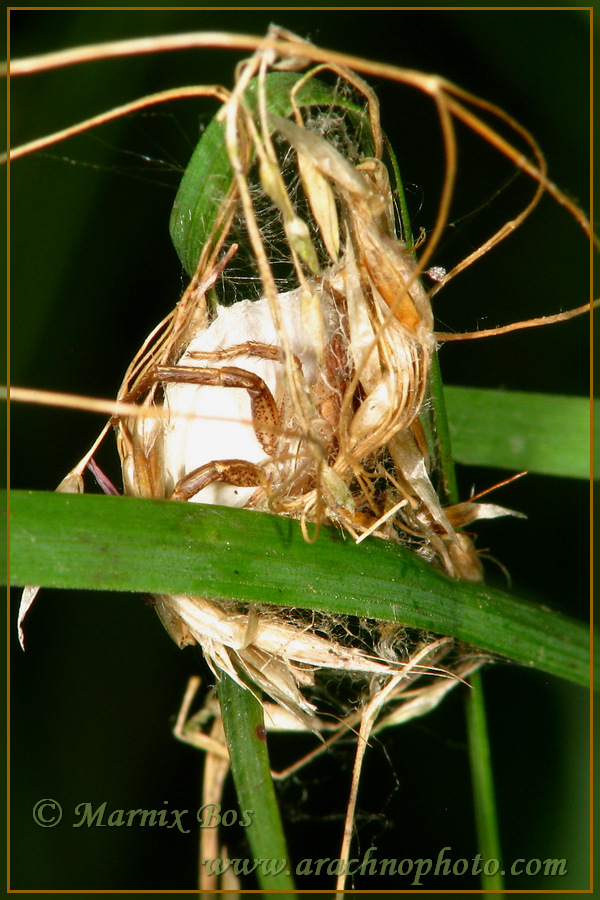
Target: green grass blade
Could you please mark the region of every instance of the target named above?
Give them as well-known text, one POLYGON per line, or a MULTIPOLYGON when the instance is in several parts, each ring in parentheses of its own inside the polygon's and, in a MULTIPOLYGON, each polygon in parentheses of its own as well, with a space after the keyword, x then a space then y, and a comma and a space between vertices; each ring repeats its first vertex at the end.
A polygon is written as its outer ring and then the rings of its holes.
MULTIPOLYGON (((466 699, 466 714, 469 751, 479 849, 483 865, 488 860, 502 860, 496 806, 490 747, 489 743, 481 671, 477 671, 470 678, 471 688, 466 699)), ((488 875, 482 872, 480 876, 482 888, 487 891, 503 891, 503 879, 500 868, 497 873, 488 875)))
POLYGON ((445 385, 444 389, 454 455, 456 462, 557 476, 590 479, 590 402, 588 398, 580 397, 457 387, 445 385))
POLYGON ((338 531, 324 527, 316 543, 309 545, 303 540, 298 522, 264 513, 195 504, 88 495, 17 491, 11 493, 11 584, 37 584, 53 587, 102 589, 158 593, 178 593, 327 611, 400 623, 460 639, 482 649, 583 685, 589 681, 589 632, 585 624, 487 586, 449 580, 408 549, 374 538, 358 546, 338 531))
POLYGON ((8 521, 7 498, 6 491, 2 491, 0 501, 1 512, 0 527, 0 577, 7 578, 8 574, 7 558, 8 542, 8 537, 7 533, 8 521))
POLYGON ((420 420, 425 430, 428 445, 431 458, 436 462, 442 477, 442 483, 438 489, 443 504, 455 504, 460 500, 456 477, 452 444, 448 419, 445 389, 442 382, 438 355, 436 351, 432 356, 429 381, 432 404, 426 404, 420 415, 420 420))
MULTIPOLYGON (((239 686, 224 672, 217 688, 227 743, 230 750, 232 774, 241 811, 251 811, 251 823, 245 830, 254 860, 261 860, 255 871, 261 891, 294 891, 294 883, 288 869, 290 860, 280 819, 270 768, 262 706, 252 693, 239 686)), ((294 900, 295 894, 285 894, 294 900)))

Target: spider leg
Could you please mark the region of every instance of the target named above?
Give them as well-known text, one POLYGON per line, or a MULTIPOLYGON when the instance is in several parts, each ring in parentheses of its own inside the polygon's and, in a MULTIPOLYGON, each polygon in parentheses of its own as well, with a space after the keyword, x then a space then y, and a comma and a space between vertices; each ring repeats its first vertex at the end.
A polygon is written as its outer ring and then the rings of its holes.
POLYGON ((226 366, 217 368, 186 366, 159 366, 156 370, 156 379, 163 383, 209 385, 242 389, 247 390, 251 402, 252 416, 256 437, 265 451, 271 455, 275 452, 279 431, 279 412, 274 398, 265 382, 256 374, 240 368, 226 366))
POLYGON ((266 489, 268 485, 264 471, 261 467, 246 460, 231 459, 212 461, 194 470, 183 477, 176 485, 169 499, 178 500, 188 500, 209 485, 216 481, 220 481, 230 485, 242 487, 262 487, 266 489))
POLYGON ((186 355, 194 359, 219 360, 229 359, 246 355, 265 359, 269 359, 281 362, 282 357, 280 348, 276 346, 254 341, 247 341, 233 346, 213 351, 208 351, 188 350, 186 355))

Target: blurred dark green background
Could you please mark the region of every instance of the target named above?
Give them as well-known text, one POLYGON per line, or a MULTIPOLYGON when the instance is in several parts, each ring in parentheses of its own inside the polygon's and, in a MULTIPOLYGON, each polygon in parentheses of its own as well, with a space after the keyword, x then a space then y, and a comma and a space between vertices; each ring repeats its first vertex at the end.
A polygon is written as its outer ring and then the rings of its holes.
MULTIPOLYGON (((204 670, 199 654, 178 651, 140 596, 44 592, 28 618, 26 655, 12 642, 12 887, 19 889, 192 889, 195 884, 197 834, 137 828, 72 828, 76 804, 108 802, 108 808, 196 809, 200 804, 201 755, 173 740, 169 732, 189 675, 204 670), (41 830, 32 821, 32 805, 43 797, 58 799, 66 813, 59 827, 41 830)), ((132 356, 155 323, 174 305, 186 283, 168 236, 168 218, 176 187, 200 131, 216 107, 208 101, 187 100, 130 117, 17 162, 12 166, 12 383, 112 398, 132 356)), ((589 33, 587 13, 572 11, 163 11, 12 11, 12 54, 14 58, 95 41, 190 30, 227 30, 261 35, 273 21, 325 47, 442 75, 501 106, 531 130, 547 154, 551 178, 586 209, 589 204, 589 33)), ((588 699, 586 691, 513 666, 495 665, 485 675, 505 859, 566 857, 570 873, 558 881, 524 877, 507 882, 513 890, 588 888, 588 699)), ((358 857, 374 843, 377 857, 429 857, 448 845, 451 858, 474 857, 476 849, 462 706, 464 690, 459 688, 437 712, 389 734, 368 755, 359 806, 358 857)), ((582 235, 557 205, 545 200, 534 219, 435 298, 439 329, 470 330, 557 311, 586 302, 588 286, 587 248, 582 235)), ((588 612, 589 494, 586 483, 530 476, 499 492, 493 500, 527 513, 528 519, 482 523, 478 543, 510 570, 514 592, 583 619, 588 612)), ((146 93, 183 84, 221 83, 230 87, 238 54, 209 50, 111 61, 16 79, 12 83, 12 144, 21 143, 146 93)), ((560 326, 442 348, 441 361, 447 383, 577 394, 589 392, 589 325, 584 319, 560 326)), ((517 210, 531 188, 526 179, 459 127, 459 177, 450 226, 433 262, 450 268, 517 210)), ((444 168, 433 104, 411 90, 372 79, 381 101, 382 120, 399 157, 416 231, 432 227, 444 168)), ((86 450, 103 423, 92 415, 14 406, 12 416, 12 486, 50 491, 86 450)), ((282 788, 282 808, 294 857, 337 857, 353 752, 347 745, 282 788)), ((484 470, 460 471, 462 496, 491 485, 506 474, 484 470)), ((274 738, 271 749, 280 766, 293 759, 311 740, 274 738)), ((478 880, 466 877, 424 883, 425 889, 477 889, 478 880)), ((357 889, 410 888, 409 881, 377 881, 356 881, 357 889)), ((116 454, 109 440, 99 462, 117 480, 116 454)), ((226 836, 231 854, 247 854, 239 833, 226 836)), ((490 563, 489 579, 503 586, 500 572, 490 563)), ((331 886, 305 879, 299 889, 331 886)))

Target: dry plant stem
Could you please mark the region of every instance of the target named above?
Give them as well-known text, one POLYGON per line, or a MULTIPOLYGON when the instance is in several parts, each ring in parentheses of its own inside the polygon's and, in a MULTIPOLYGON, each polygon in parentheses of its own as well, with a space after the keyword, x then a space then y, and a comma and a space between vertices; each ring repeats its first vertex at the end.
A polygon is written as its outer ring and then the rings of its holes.
MULTIPOLYGON (((461 104, 448 98, 449 109, 465 124, 474 129, 486 140, 514 162, 518 167, 528 174, 561 205, 565 207, 587 235, 591 234, 590 223, 580 207, 547 178, 547 169, 542 152, 531 133, 499 107, 457 87, 458 86, 445 84, 450 93, 463 99, 503 120, 529 144, 538 162, 537 168, 523 155, 515 156, 514 148, 504 139, 461 104)), ((508 230, 513 231, 523 219, 519 218, 507 224, 508 230)), ((507 235, 502 228, 498 233, 500 240, 507 235)), ((598 239, 594 234, 596 244, 598 239)))
POLYGON ((340 857, 343 869, 342 873, 338 875, 336 884, 337 898, 341 900, 345 886, 347 865, 349 860, 360 778, 364 757, 374 722, 380 710, 388 697, 402 681, 404 675, 398 675, 391 679, 386 686, 370 702, 363 710, 358 738, 349 799, 347 806, 340 857))
MULTIPOLYGON (((0 386, 0 400, 73 410, 111 416, 111 418, 84 458, 86 462, 96 450, 114 422, 120 418, 131 416, 141 419, 159 420, 164 421, 173 419, 174 413, 157 406, 146 406, 142 407, 135 403, 116 400, 115 401, 81 395, 12 386, 0 386)), ((181 412, 176 414, 177 418, 198 420, 198 414, 181 412)), ((228 423, 234 420, 224 416, 219 417, 211 416, 210 421, 228 423)), ((247 419, 243 424, 252 425, 251 419, 247 419)))
MULTIPOLYGON (((137 404, 120 401, 114 401, 91 397, 51 391, 10 386, 10 388, 0 387, 0 399, 8 399, 12 402, 16 402, 83 411, 116 417, 132 415, 140 415, 140 408, 137 404)), ((144 417, 156 419, 164 419, 168 416, 163 410, 156 408, 145 408, 142 413, 144 417)))
POLYGON ((342 872, 337 876, 336 891, 343 892, 345 886, 347 865, 349 860, 358 792, 363 761, 370 735, 380 712, 383 707, 393 696, 399 686, 410 676, 411 670, 424 660, 431 657, 435 650, 436 644, 424 646, 406 665, 404 670, 390 678, 386 685, 378 690, 372 698, 361 710, 360 727, 358 738, 349 799, 347 806, 340 857, 342 861, 342 872))
POLYGON ((485 329, 475 332, 451 333, 435 332, 436 337, 440 342, 478 339, 499 336, 513 331, 559 323, 584 314, 588 313, 599 304, 600 300, 596 300, 592 303, 587 303, 579 307, 554 315, 526 320, 490 329, 485 329))
MULTIPOLYGON (((107 122, 140 110, 152 105, 186 97, 213 97, 224 103, 227 98, 227 92, 218 86, 190 86, 176 88, 156 93, 114 108, 109 111, 82 121, 71 127, 66 128, 22 145, 10 151, 9 155, 11 161, 76 135, 107 122)), ((6 161, 6 154, 1 154, 0 161, 6 161)))
MULTIPOLYGON (((237 186, 249 232, 249 236, 257 263, 265 295, 268 300, 276 331, 280 338, 283 362, 286 369, 290 386, 295 389, 297 381, 295 377, 294 366, 288 335, 283 323, 280 312, 277 289, 255 215, 253 204, 248 187, 245 168, 240 157, 238 146, 238 130, 239 102, 250 80, 256 73, 256 68, 248 64, 232 95, 233 102, 229 104, 226 121, 226 140, 228 153, 233 166, 237 186)), ((253 132, 256 149, 260 152, 260 141, 256 133, 252 122, 248 119, 248 123, 253 132)), ((296 410, 301 412, 302 406, 297 393, 293 400, 296 410)))
MULTIPOLYGON (((452 99, 453 95, 484 110, 516 130, 536 152, 536 144, 530 134, 502 110, 438 76, 429 75, 387 64, 377 63, 333 51, 325 50, 301 41, 296 42, 234 34, 206 32, 175 35, 105 43, 16 60, 11 60, 9 70, 11 76, 41 72, 50 69, 88 61, 148 53, 205 47, 272 51, 291 61, 297 60, 336 65, 366 74, 410 85, 433 97, 438 105, 442 105, 488 141, 534 179, 570 212, 586 233, 590 233, 589 222, 578 206, 554 185, 540 168, 532 165, 527 159, 484 122, 461 104, 452 99)), ((502 229, 491 240, 496 242, 506 236, 502 229)))
MULTIPOLYGON (((220 804, 225 780, 230 768, 229 758, 225 759, 221 756, 209 751, 206 756, 203 775, 203 781, 202 798, 203 804, 220 804)), ((200 865, 199 878, 199 887, 201 891, 208 891, 217 889, 219 885, 216 872, 209 872, 206 866, 202 866, 202 861, 206 859, 214 860, 221 856, 219 829, 215 828, 201 828, 199 861, 200 865)), ((211 740, 225 747, 225 736, 222 719, 218 716, 213 723, 210 733, 211 740)))
MULTIPOLYGON (((200 738, 196 730, 190 735, 188 721, 190 708, 201 684, 201 679, 193 675, 189 680, 173 731, 174 736, 183 742, 205 750, 202 797, 203 804, 221 804, 225 780, 230 768, 230 758, 226 746, 222 720, 220 716, 214 716, 210 734, 202 734, 200 738)), ((200 828, 199 857, 199 890, 204 891, 216 891, 219 887, 217 873, 202 865, 203 859, 215 860, 221 858, 221 851, 218 827, 200 828)))

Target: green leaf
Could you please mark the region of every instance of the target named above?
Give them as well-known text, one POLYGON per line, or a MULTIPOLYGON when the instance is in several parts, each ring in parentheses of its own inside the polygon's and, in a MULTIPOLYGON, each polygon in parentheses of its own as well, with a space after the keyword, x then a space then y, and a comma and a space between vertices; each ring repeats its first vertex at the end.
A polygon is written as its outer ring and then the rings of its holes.
MULTIPOLYGON (((478 838, 478 847, 483 860, 502 860, 491 759, 491 751, 488 734, 481 670, 470 676, 471 689, 466 696, 466 712, 469 752, 478 838)), ((481 883, 484 890, 503 891, 503 876, 500 870, 492 875, 481 874, 481 883)))
POLYGON ((456 462, 557 476, 590 479, 590 400, 584 397, 568 396, 459 387, 445 385, 444 392, 449 421, 453 453, 456 462))
MULTIPOLYGON (((170 223, 171 238, 183 265, 190 276, 194 275, 203 247, 209 238, 219 210, 233 183, 233 170, 225 149, 225 123, 215 117, 209 124, 196 147, 182 179, 173 207, 170 223)), ((335 89, 313 77, 296 92, 295 99, 300 107, 333 105, 345 109, 352 119, 366 119, 363 109, 337 93, 335 89)), ((267 74, 265 82, 268 109, 271 114, 287 117, 291 114, 290 92, 303 74, 288 72, 272 72, 267 74)), ((253 112, 257 109, 257 79, 252 79, 243 98, 253 112)), ((363 147, 365 155, 372 153, 369 135, 364 134, 363 147)))
MULTIPOLYGON (((245 831, 254 859, 262 860, 270 870, 265 872, 260 865, 255 871, 262 891, 293 891, 294 883, 288 869, 290 859, 279 815, 271 773, 261 703, 252 695, 224 673, 217 687, 227 742, 231 750, 231 767, 241 813, 247 810, 251 823, 245 831)), ((294 900, 295 895, 289 893, 290 900, 294 900)))
POLYGON ((11 495, 11 583, 157 593, 178 593, 327 611, 398 623, 457 638, 486 651, 586 686, 589 680, 589 634, 585 624, 483 585, 450 580, 407 549, 372 537, 359 546, 335 529, 323 528, 315 544, 306 544, 296 521, 264 513, 196 504, 100 496, 15 491, 11 495))

